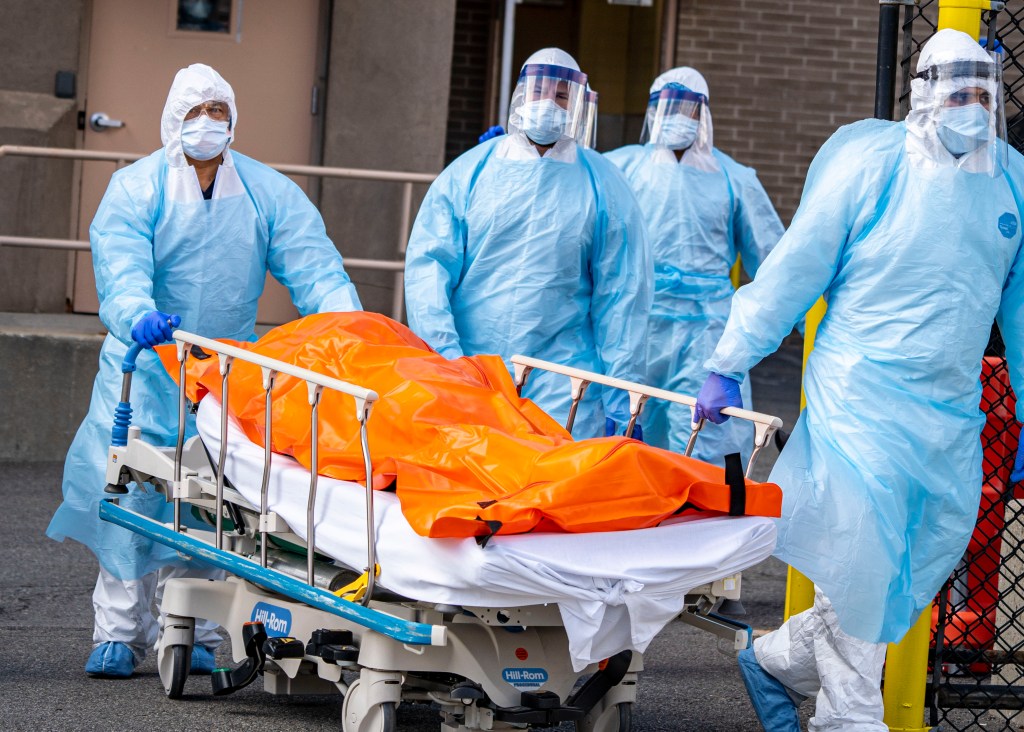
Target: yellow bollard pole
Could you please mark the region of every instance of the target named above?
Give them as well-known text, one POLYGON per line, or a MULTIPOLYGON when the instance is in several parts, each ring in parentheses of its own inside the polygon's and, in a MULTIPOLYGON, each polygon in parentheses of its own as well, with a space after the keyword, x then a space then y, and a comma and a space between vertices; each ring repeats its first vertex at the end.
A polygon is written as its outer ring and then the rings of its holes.
POLYGON ((792 616, 811 608, 814 601, 814 587, 813 582, 799 571, 790 566, 788 567, 786 592, 784 610, 784 622, 792 616))
POLYGON ((976 39, 980 38, 981 20, 981 13, 991 9, 993 3, 988 0, 939 0, 938 29, 950 28, 964 32, 976 39))
POLYGON ((899 644, 888 644, 883 694, 884 710, 884 722, 892 732, 926 732, 931 728, 924 725, 924 699, 927 676, 927 666, 931 632, 932 607, 930 603, 921 614, 917 621, 899 644))
MULTIPOLYGON (((805 373, 808 359, 813 350, 816 337, 816 332, 820 323, 823 318, 826 311, 826 305, 823 299, 820 298, 815 304, 807 313, 805 317, 803 358, 803 373, 805 373)), ((801 412, 806 406, 806 397, 801 380, 801 387, 800 406, 801 412)))

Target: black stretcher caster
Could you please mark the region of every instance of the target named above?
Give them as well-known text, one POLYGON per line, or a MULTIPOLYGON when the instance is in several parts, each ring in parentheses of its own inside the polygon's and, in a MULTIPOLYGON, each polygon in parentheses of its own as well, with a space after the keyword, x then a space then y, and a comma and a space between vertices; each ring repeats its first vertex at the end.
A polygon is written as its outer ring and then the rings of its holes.
POLYGON ((266 658, 264 650, 264 644, 267 640, 267 634, 262 622, 248 622, 243 625, 243 633, 244 647, 247 658, 236 669, 224 668, 214 669, 211 678, 213 694, 219 696, 233 693, 252 683, 263 670, 266 658))

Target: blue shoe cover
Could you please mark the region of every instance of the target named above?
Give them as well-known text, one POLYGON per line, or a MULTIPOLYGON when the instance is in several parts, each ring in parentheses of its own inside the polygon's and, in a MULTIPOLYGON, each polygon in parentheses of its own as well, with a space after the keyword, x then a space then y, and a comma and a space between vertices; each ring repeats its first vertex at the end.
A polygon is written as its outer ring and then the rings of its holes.
POLYGON ((85 666, 85 672, 91 676, 106 678, 128 678, 132 676, 136 663, 135 655, 126 644, 119 642, 104 642, 93 650, 85 666))
POLYGON ((756 660, 753 648, 749 648, 740 652, 737 657, 740 673, 752 704, 762 726, 768 732, 800 732, 801 726, 796 704, 785 686, 765 671, 756 660))
POLYGON ((215 663, 214 652, 212 648, 206 646, 195 644, 192 649, 191 657, 190 674, 209 675, 214 671, 215 663))

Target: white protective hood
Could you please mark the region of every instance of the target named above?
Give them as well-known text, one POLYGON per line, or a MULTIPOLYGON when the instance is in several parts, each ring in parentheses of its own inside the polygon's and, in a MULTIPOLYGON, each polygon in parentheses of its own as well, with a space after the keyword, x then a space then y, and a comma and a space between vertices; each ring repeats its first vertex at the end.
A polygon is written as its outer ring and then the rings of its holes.
MULTIPOLYGON (((224 101, 229 105, 231 116, 230 138, 228 148, 233 140, 237 125, 238 116, 233 89, 213 68, 204 64, 193 64, 177 72, 167 97, 161 119, 161 138, 169 165, 178 168, 187 167, 187 162, 182 151, 181 140, 181 131, 185 115, 194 107, 202 103, 212 101, 224 101)), ((226 159, 229 151, 225 148, 226 159)))

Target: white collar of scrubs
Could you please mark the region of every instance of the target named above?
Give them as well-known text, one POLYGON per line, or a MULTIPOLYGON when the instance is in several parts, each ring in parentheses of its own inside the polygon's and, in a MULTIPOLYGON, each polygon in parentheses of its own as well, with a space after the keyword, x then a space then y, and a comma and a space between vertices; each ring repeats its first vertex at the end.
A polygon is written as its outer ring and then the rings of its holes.
POLYGON ((673 164, 686 165, 705 172, 716 172, 720 170, 720 166, 710 151, 697 150, 693 147, 687 149, 683 154, 682 158, 677 161, 673 151, 665 147, 651 145, 651 160, 658 164, 673 164))
MULTIPOLYGON (((180 202, 203 202, 203 192, 194 168, 190 164, 183 167, 168 166, 165 193, 166 200, 180 202)), ((230 148, 226 148, 223 154, 223 160, 217 171, 212 194, 213 199, 226 198, 244 194, 244 190, 233 161, 230 148)))
MULTIPOLYGON (((542 157, 535 146, 522 132, 516 131, 503 136, 496 151, 497 158, 520 161, 538 160, 542 157)), ((543 158, 568 163, 574 163, 577 158, 576 142, 571 138, 563 137, 544 153, 543 158)))

